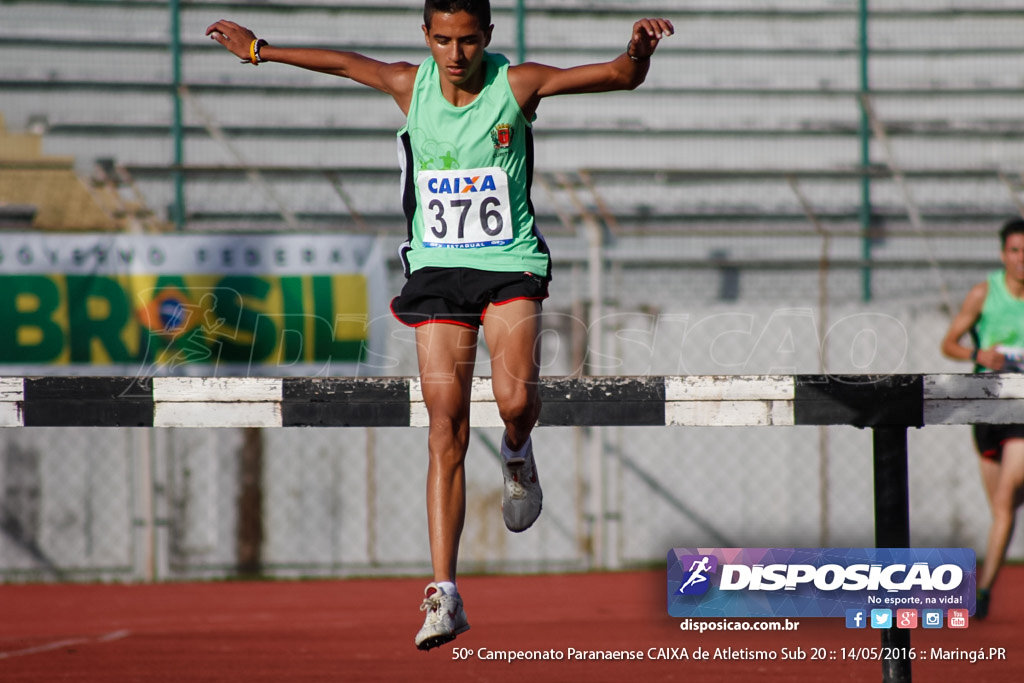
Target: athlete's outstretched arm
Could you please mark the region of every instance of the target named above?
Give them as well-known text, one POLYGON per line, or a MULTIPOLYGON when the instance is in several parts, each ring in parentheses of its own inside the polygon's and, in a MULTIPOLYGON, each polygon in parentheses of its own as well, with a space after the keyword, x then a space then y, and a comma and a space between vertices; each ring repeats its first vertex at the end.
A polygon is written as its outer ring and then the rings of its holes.
POLYGON ((644 18, 634 23, 631 35, 625 51, 615 59, 605 63, 591 64, 563 69, 535 63, 527 63, 509 68, 510 84, 521 107, 528 116, 532 116, 542 98, 563 94, 590 93, 635 89, 645 80, 650 64, 650 59, 662 39, 674 33, 674 28, 670 20, 659 18, 644 18))
MULTIPOLYGON (((348 78, 391 95, 403 110, 407 113, 416 71, 416 66, 404 62, 394 63, 381 62, 355 52, 308 48, 282 48, 267 44, 260 49, 260 56, 263 61, 282 63, 314 71, 348 78)), ((221 20, 207 27, 206 34, 242 60, 248 62, 251 56, 251 44, 257 37, 252 31, 231 21, 221 20)))

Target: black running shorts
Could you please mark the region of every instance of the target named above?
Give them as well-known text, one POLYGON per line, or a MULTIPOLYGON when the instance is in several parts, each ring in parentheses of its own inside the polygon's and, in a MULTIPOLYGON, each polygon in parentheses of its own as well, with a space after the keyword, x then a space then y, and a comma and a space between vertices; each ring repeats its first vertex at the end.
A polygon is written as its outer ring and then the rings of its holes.
POLYGON ((433 322, 456 324, 476 329, 482 325, 486 309, 490 305, 500 305, 517 300, 530 300, 541 301, 548 296, 549 277, 543 277, 527 272, 496 272, 465 268, 448 268, 427 267, 414 271, 408 278, 399 296, 391 301, 391 311, 400 322, 411 327, 433 322))
POLYGON ((992 425, 981 424, 973 426, 973 433, 974 441, 980 455, 997 461, 1001 461, 1003 445, 1007 440, 1018 438, 1024 438, 1024 425, 1018 424, 1004 424, 992 425))

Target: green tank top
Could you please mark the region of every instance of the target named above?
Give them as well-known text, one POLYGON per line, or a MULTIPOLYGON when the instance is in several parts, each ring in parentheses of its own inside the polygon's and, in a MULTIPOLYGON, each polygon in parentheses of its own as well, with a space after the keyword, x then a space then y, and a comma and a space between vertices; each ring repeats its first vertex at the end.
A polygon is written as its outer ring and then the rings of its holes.
POLYGON ((403 208, 407 221, 408 238, 400 250, 407 274, 424 267, 463 267, 502 272, 528 272, 547 277, 550 263, 547 246, 536 227, 530 195, 533 159, 532 128, 516 101, 508 81, 508 60, 503 56, 484 53, 485 85, 474 101, 463 107, 455 107, 442 96, 439 71, 433 59, 429 57, 418 69, 406 124, 398 133, 403 180, 403 208))
POLYGON ((1015 298, 1007 290, 1004 271, 1000 270, 990 274, 987 280, 988 288, 981 314, 972 331, 979 349, 996 348, 1006 355, 1008 363, 1006 370, 1020 372, 1024 367, 1024 300, 1015 298))

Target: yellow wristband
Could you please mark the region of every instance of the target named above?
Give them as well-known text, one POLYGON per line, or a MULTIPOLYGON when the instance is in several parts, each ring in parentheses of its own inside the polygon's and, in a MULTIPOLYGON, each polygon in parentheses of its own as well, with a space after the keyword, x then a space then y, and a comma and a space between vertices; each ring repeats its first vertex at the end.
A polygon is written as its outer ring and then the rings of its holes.
POLYGON ((253 39, 250 45, 249 51, 250 55, 250 62, 254 65, 258 65, 256 50, 258 39, 253 39))

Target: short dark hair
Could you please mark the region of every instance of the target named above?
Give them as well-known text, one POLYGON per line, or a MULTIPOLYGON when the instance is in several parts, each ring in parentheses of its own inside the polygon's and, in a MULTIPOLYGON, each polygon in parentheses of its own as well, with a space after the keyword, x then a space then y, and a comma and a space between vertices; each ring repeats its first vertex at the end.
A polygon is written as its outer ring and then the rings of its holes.
POLYGON ((1013 234, 1024 233, 1024 218, 1014 218, 1009 220, 1004 224, 999 233, 1002 247, 1005 247, 1008 237, 1013 234))
POLYGON ((491 12, 489 0, 426 0, 424 8, 424 23, 429 29, 431 22, 431 18, 434 13, 439 12, 450 14, 463 11, 477 18, 481 29, 486 30, 491 24, 491 12))

